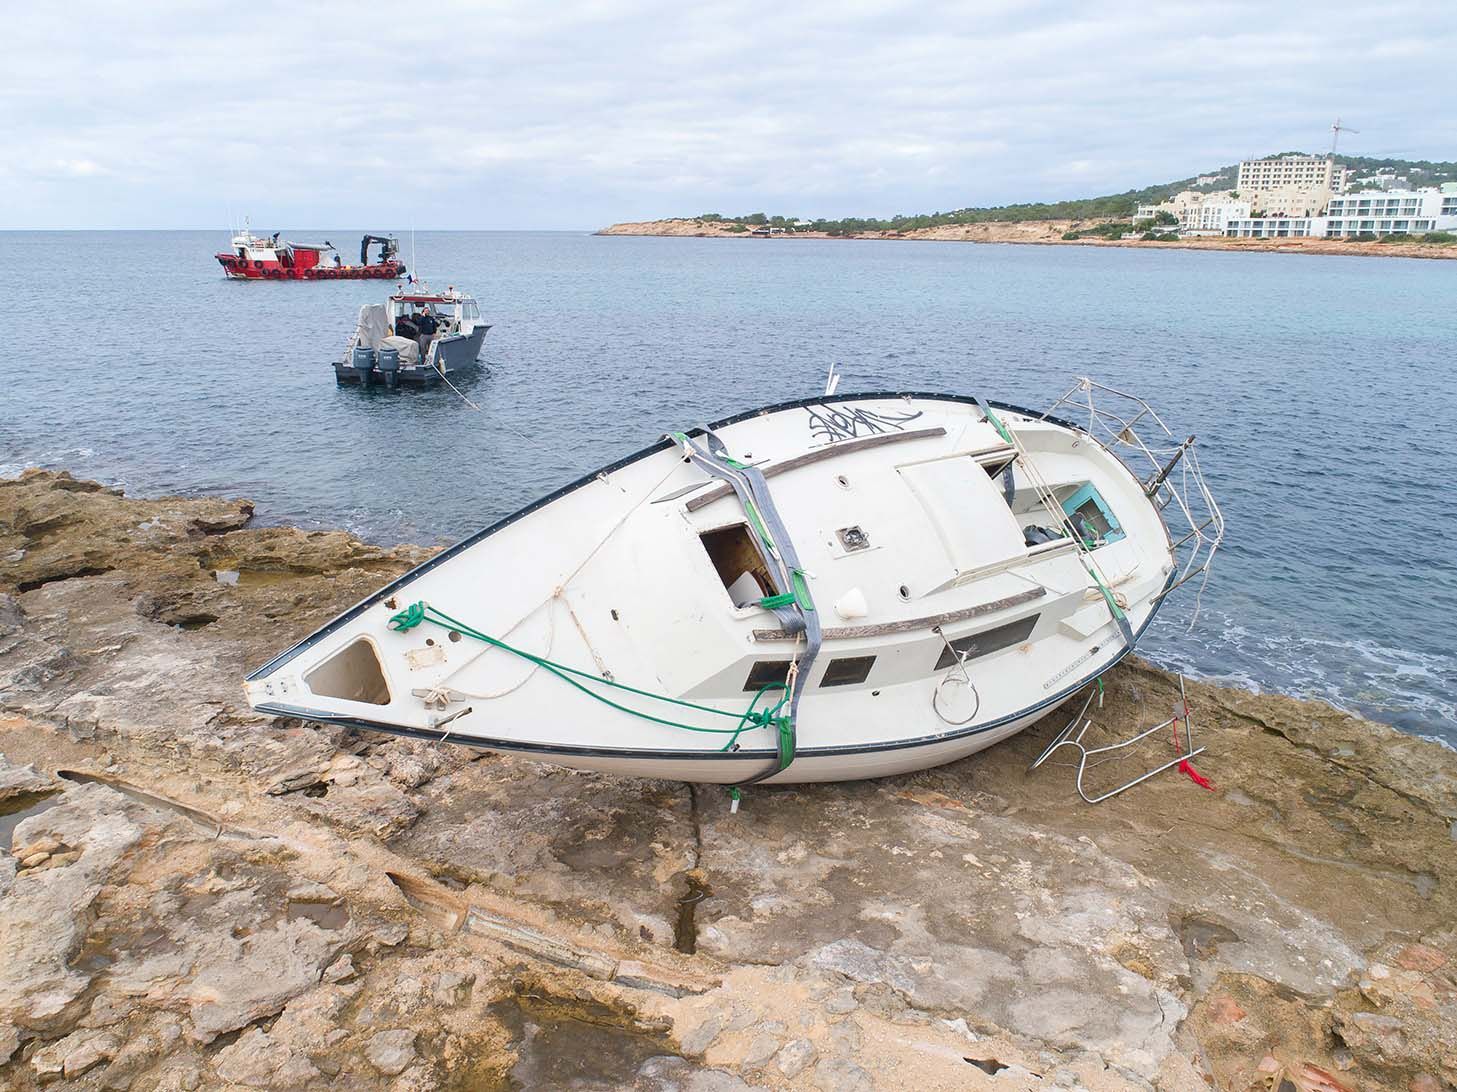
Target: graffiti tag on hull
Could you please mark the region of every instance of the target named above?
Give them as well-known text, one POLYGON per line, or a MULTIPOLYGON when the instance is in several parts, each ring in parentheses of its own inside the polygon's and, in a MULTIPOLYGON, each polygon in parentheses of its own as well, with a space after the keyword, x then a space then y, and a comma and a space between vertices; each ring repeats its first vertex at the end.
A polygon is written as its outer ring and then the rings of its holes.
POLYGON ((903 431, 906 424, 923 416, 923 411, 896 413, 860 407, 846 407, 816 406, 807 408, 811 435, 817 440, 829 443, 868 436, 903 431))

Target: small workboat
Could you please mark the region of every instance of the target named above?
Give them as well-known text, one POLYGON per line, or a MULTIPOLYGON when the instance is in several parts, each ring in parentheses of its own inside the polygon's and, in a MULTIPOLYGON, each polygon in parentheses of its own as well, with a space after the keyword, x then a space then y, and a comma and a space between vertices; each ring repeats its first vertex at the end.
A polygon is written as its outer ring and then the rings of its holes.
POLYGON ((258 280, 397 279, 406 275, 406 265, 396 257, 400 246, 393 236, 364 235, 361 242, 359 265, 346 264, 334 246, 326 240, 319 244, 294 242, 280 239, 280 232, 268 237, 255 236, 247 229, 231 238, 231 249, 215 255, 229 279, 258 280), (371 261, 369 252, 371 245, 379 245, 377 260, 371 261))
POLYGON ((883 776, 951 762, 1008 738, 1085 688, 1136 647, 1171 590, 1207 571, 1224 526, 1188 439, 1179 442, 1145 402, 1084 380, 1046 414, 960 395, 882 393, 808 399, 769 406, 676 433, 570 484, 429 559, 247 677, 246 697, 258 712, 517 753, 578 769, 705 783, 832 781, 883 776))
POLYGON ((361 306, 355 330, 341 359, 332 364, 339 383, 373 384, 430 383, 452 378, 476 366, 489 325, 483 322, 476 299, 449 286, 444 293, 433 293, 418 280, 408 289, 400 285, 385 303, 361 306))

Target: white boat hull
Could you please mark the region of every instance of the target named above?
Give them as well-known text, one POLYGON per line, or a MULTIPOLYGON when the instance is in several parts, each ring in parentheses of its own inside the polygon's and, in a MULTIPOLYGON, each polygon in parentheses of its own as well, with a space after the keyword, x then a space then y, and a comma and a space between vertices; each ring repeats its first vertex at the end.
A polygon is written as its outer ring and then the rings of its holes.
POLYGON ((516 753, 587 771, 706 783, 833 781, 887 776, 951 762, 993 745, 1040 719, 1129 653, 1177 576, 1170 536, 1141 482, 1114 455, 1072 425, 1002 406, 1016 449, 971 400, 938 395, 862 395, 773 406, 711 426, 736 457, 761 468, 801 562, 825 640, 817 658, 806 656, 804 636, 757 600, 775 590, 755 567, 743 502, 667 443, 656 445, 565 488, 430 560, 248 677, 248 699, 259 711, 516 753), (764 680, 784 679, 792 663, 800 697, 787 767, 781 733, 768 722, 733 731, 764 680), (1061 507, 1093 516, 1091 547, 1054 528, 1061 507), (429 605, 423 620, 400 621, 414 603, 429 605))

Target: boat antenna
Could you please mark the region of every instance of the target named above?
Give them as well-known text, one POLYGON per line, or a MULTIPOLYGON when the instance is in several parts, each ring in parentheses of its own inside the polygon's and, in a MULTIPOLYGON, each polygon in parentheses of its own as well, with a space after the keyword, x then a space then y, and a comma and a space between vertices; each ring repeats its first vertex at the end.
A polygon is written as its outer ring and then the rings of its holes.
POLYGON ((834 395, 838 387, 842 375, 837 371, 838 363, 832 363, 830 367, 825 386, 824 397, 828 398, 834 395))

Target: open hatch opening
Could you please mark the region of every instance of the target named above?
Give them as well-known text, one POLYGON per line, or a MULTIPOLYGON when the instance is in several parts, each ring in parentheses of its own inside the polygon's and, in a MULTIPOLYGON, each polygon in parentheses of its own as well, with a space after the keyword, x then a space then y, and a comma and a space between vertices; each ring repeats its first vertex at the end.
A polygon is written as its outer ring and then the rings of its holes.
POLYGON ((1124 531, 1099 491, 1090 483, 1084 483, 1061 501, 1063 509, 1077 533, 1092 547, 1119 540, 1125 537, 1124 531))
POLYGON ((736 607, 752 606, 762 597, 774 594, 775 590, 769 573, 746 524, 741 523, 701 532, 700 539, 719 577, 736 607))
POLYGON ((319 696, 386 706, 390 701, 388 686, 377 654, 372 644, 364 638, 359 638, 309 672, 304 680, 310 691, 319 696))

